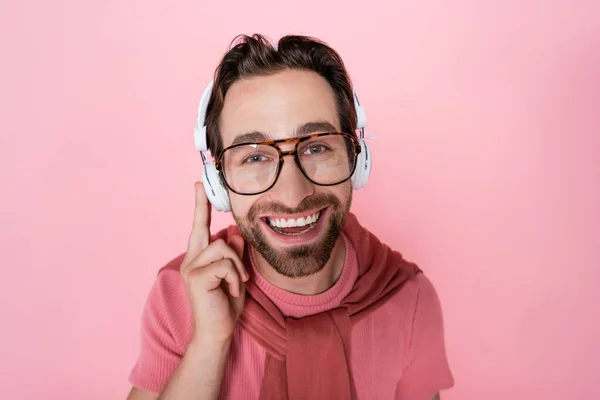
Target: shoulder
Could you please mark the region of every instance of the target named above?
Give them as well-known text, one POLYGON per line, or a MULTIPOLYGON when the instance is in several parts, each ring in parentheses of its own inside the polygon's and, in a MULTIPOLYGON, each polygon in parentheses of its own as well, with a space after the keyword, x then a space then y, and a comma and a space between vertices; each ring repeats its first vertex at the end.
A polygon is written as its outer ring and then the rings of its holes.
POLYGON ((185 287, 181 276, 180 269, 185 254, 181 254, 167 263, 159 269, 152 289, 152 294, 159 297, 162 300, 166 302, 172 302, 178 300, 183 295, 185 295, 185 287))
POLYGON ((441 329, 442 317, 442 309, 440 299, 437 291, 433 283, 423 272, 419 272, 405 283, 401 290, 396 293, 391 301, 396 307, 401 308, 406 318, 410 319, 409 324, 411 327, 411 336, 419 335, 420 331, 426 327, 430 330, 434 324, 441 329))
POLYGON ((407 318, 413 335, 423 322, 430 322, 440 318, 441 314, 441 306, 438 294, 432 282, 423 272, 420 272, 406 282, 403 286, 390 300, 391 305, 398 309, 407 318))
POLYGON ((413 286, 415 307, 415 312, 422 314, 430 314, 439 312, 441 308, 439 296, 437 291, 433 283, 423 272, 417 274, 411 282, 413 286))
POLYGON ((438 293, 430 279, 423 273, 418 273, 414 279, 414 307, 412 327, 412 335, 414 340, 416 336, 420 335, 424 329, 438 331, 441 336, 443 328, 442 308, 438 293))
POLYGON ((193 332, 193 316, 182 277, 180 271, 180 267, 185 254, 181 254, 167 263, 159 269, 154 283, 151 289, 147 299, 143 314, 143 322, 145 327, 155 333, 161 332, 171 340, 174 346, 184 348, 193 332))

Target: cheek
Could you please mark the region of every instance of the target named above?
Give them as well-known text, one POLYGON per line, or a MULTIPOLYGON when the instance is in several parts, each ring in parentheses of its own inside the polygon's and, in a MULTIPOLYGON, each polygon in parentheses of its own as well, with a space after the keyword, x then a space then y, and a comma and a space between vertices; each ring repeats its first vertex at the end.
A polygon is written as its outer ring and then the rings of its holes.
POLYGON ((229 195, 231 207, 232 212, 235 217, 242 218, 246 218, 251 208, 257 199, 253 196, 244 196, 235 194, 230 192, 229 195))
POLYGON ((337 197, 342 205, 344 205, 349 201, 351 200, 352 190, 352 188, 349 180, 340 185, 335 186, 330 188, 330 192, 337 197))
POLYGON ((350 208, 350 204, 352 201, 352 189, 350 184, 343 183, 332 187, 323 187, 314 194, 319 194, 323 195, 332 196, 336 198, 338 203, 337 208, 337 212, 342 212, 350 208))

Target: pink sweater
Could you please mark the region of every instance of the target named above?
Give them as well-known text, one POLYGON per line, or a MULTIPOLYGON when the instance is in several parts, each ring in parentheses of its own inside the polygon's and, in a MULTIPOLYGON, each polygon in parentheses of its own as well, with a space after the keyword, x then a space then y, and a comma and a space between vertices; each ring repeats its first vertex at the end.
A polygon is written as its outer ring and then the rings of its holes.
MULTIPOLYGON (((446 357, 441 306, 436 292, 430 281, 421 272, 384 305, 360 321, 353 329, 351 339, 351 361, 353 377, 359 399, 431 400, 438 391, 452 387, 454 382, 446 357)), ((143 313, 140 355, 129 377, 130 383, 135 387, 148 391, 160 393, 165 387, 183 355, 193 332, 193 318, 179 269, 182 256, 161 270, 151 291, 143 313)), ((343 272, 337 283, 326 292, 313 296, 307 296, 290 293, 272 285, 261 276, 253 265, 257 285, 286 316, 300 318, 336 308, 351 290, 358 276, 357 253, 346 238, 347 253, 343 272)), ((232 344, 221 390, 221 399, 242 400, 258 400, 260 392, 266 352, 238 325, 232 344)))

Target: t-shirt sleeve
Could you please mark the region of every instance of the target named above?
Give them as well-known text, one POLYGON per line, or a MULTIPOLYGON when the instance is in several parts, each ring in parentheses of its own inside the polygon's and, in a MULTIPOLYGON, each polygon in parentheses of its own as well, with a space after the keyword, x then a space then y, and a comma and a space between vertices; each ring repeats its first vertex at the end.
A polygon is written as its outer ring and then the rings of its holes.
POLYGON ((193 332, 193 317, 182 278, 178 266, 164 267, 158 274, 154 284, 151 289, 142 313, 140 348, 138 358, 129 376, 129 381, 132 386, 150 392, 161 393, 166 386, 183 356, 186 347, 193 332))
POLYGON ((432 400, 436 393, 442 390, 450 388, 455 384, 447 359, 444 336, 444 328, 442 310, 438 295, 430 280, 423 274, 419 274, 417 278, 418 282, 418 287, 409 351, 402 377, 397 387, 396 399, 421 400, 432 400))

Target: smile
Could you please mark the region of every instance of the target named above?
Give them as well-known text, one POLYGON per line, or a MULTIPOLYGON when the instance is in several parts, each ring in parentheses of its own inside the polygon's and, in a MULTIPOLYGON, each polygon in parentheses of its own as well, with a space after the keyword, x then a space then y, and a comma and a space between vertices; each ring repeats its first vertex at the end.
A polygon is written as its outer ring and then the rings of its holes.
POLYGON ((294 236, 301 235, 309 231, 315 227, 321 215, 321 210, 313 214, 294 219, 294 218, 289 219, 281 218, 271 218, 267 217, 265 218, 268 225, 275 231, 280 234, 285 235, 294 236))

